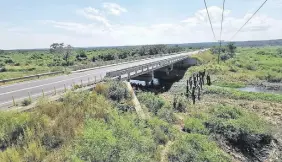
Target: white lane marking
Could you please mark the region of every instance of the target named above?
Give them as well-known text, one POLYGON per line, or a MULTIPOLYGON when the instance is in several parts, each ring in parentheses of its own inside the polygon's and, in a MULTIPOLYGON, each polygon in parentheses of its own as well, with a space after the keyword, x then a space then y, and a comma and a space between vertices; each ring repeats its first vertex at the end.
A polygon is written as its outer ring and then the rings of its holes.
MULTIPOLYGON (((43 94, 40 93, 35 94, 31 95, 31 97, 37 97, 43 94)), ((8 102, 1 103, 0 105, 4 105, 10 103, 12 104, 12 101, 8 101, 8 102)), ((23 98, 18 98, 15 100, 20 100, 20 101, 29 97, 21 97, 23 98)), ((64 88, 59 88, 61 89, 57 89, 59 90, 57 91, 64 90, 64 88)), ((49 91, 47 92, 45 93, 47 94, 52 92, 54 91, 49 91)))
MULTIPOLYGON (((24 90, 36 88, 44 86, 53 84, 67 81, 79 78, 86 77, 84 76, 96 75, 94 74, 88 74, 86 75, 74 78, 72 78, 68 79, 55 82, 45 84, 37 86, 26 88, 18 90, 8 92, 0 94, 0 96, 16 92, 23 91, 24 90)), ((101 72, 100 74, 102 74, 101 72)))

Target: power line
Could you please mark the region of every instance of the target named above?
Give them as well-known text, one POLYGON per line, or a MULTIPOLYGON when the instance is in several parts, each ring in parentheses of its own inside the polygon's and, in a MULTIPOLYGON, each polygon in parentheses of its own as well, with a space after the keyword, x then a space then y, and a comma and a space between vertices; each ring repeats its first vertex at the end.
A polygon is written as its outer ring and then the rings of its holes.
POLYGON ((222 31, 224 18, 225 2, 225 0, 223 0, 223 9, 222 14, 221 27, 220 37, 220 41, 221 41, 222 35, 222 31))
POLYGON ((243 28, 256 14, 265 4, 268 0, 265 0, 263 4, 257 9, 259 10, 256 10, 256 11, 247 21, 235 34, 231 37, 230 41, 233 40, 233 39, 243 28))
POLYGON ((222 41, 222 32, 223 26, 224 16, 225 4, 225 0, 223 0, 223 6, 222 15, 221 26, 220 37, 220 41, 219 39, 220 43, 219 41, 220 45, 218 57, 218 65, 219 63, 221 51, 222 41))
POLYGON ((209 13, 206 2, 206 0, 204 0, 205 5, 207 13, 209 20, 210 24, 213 34, 215 40, 217 41, 214 31, 211 21, 209 13))

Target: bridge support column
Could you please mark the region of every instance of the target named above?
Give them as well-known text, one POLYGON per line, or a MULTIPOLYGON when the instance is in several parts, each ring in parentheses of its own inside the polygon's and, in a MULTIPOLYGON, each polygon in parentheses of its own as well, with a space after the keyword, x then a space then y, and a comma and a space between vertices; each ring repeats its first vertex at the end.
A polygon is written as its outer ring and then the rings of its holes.
POLYGON ((172 71, 174 67, 174 64, 171 64, 170 67, 171 72, 172 71))
POLYGON ((131 79, 130 72, 128 72, 127 76, 128 74, 127 79, 130 80, 131 79))

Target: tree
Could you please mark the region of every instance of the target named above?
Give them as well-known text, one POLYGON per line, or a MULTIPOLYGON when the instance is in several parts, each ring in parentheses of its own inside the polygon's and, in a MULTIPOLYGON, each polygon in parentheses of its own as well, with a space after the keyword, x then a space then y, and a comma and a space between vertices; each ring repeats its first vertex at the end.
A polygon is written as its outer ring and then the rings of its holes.
POLYGON ((4 54, 5 52, 5 51, 0 49, 0 54, 4 54))
POLYGON ((228 43, 227 48, 227 50, 230 56, 233 57, 234 57, 236 48, 238 48, 233 44, 235 43, 228 43))
POLYGON ((71 45, 67 45, 64 49, 65 49, 65 53, 63 59, 66 61, 67 65, 68 67, 69 65, 69 59, 72 53, 72 51, 73 47, 71 45))
POLYGON ((280 48, 278 49, 277 50, 278 55, 282 56, 282 48, 280 48))
POLYGON ((64 49, 64 43, 54 43, 50 45, 50 53, 63 53, 64 49))

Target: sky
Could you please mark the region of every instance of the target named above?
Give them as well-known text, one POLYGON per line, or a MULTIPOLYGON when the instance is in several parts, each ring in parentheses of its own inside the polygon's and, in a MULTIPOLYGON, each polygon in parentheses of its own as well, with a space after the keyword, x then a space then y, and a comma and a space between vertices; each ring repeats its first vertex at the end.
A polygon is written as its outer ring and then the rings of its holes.
MULTIPOLYGON (((0 49, 23 49, 48 48, 53 42, 61 42, 77 47, 117 46, 126 45, 161 44, 191 43, 196 42, 210 42, 220 40, 220 28, 223 0, 206 0, 214 29, 216 38, 213 36, 208 19, 203 0, 111 0, 107 1, 99 0, 50 0, 46 1, 26 0, 1 0, 0 21, 0 49)), ((258 13, 232 41, 257 40, 278 39, 282 39, 282 0, 269 0, 258 13)), ((229 41, 235 33, 259 7, 264 0, 226 0, 223 25, 222 40, 229 41)))

